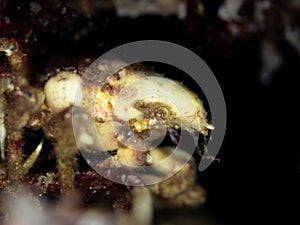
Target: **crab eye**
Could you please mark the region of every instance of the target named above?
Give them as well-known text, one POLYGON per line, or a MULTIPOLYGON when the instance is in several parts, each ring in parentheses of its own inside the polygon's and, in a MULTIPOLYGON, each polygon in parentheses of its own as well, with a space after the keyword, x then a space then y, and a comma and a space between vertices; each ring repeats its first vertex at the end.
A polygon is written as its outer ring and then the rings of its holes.
POLYGON ((9 49, 11 52, 15 51, 17 47, 16 46, 15 44, 11 44, 9 47, 9 49))
POLYGON ((16 50, 17 46, 13 43, 9 45, 8 45, 3 48, 3 50, 7 56, 10 56, 12 53, 13 52, 16 50))
POLYGON ((155 110, 154 115, 154 117, 158 119, 166 119, 168 117, 169 113, 168 109, 165 107, 159 107, 155 110))

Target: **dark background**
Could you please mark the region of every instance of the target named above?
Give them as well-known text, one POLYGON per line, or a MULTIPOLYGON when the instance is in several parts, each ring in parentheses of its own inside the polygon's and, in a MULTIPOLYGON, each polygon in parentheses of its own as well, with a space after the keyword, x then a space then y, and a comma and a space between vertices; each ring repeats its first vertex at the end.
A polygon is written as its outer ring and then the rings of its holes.
MULTIPOLYGON (((53 67, 68 66, 76 66, 77 59, 84 56, 96 58, 106 51, 114 47, 132 41, 154 39, 174 42, 186 47, 200 56, 212 70, 219 82, 224 94, 227 108, 227 129, 224 141, 218 156, 221 162, 213 162, 208 169, 199 174, 199 181, 208 191, 207 203, 199 209, 199 214, 204 212, 221 224, 269 224, 273 223, 290 224, 300 224, 299 212, 300 164, 300 150, 298 145, 299 125, 299 85, 297 77, 300 71, 299 56, 295 49, 278 33, 274 40, 272 30, 269 36, 275 43, 284 61, 278 70, 273 71, 273 79, 269 85, 263 85, 259 79, 259 72, 262 65, 259 52, 261 40, 268 35, 267 31, 261 32, 243 33, 235 38, 227 28, 227 23, 217 18, 217 10, 222 1, 203 1, 205 8, 205 16, 196 15, 190 8, 187 20, 180 20, 175 16, 142 16, 138 18, 120 18, 116 16, 114 9, 104 9, 95 8, 89 15, 79 7, 69 7, 68 1, 37 1, 43 8, 38 14, 32 14, 29 9, 29 1, 0 1, 2 5, 0 36, 10 36, 22 40, 25 32, 33 31, 25 45, 31 65, 33 83, 35 74, 44 74, 53 67), (8 26, 4 22, 4 16, 10 17, 11 22, 8 26), (60 13, 64 6, 68 10, 64 16, 60 13), (48 20, 48 26, 41 25, 48 20), (21 9, 15 9, 21 5, 21 9)), ((175 77, 179 80, 186 80, 185 77, 175 77)), ((282 21, 278 21, 278 26, 282 25, 282 21)))

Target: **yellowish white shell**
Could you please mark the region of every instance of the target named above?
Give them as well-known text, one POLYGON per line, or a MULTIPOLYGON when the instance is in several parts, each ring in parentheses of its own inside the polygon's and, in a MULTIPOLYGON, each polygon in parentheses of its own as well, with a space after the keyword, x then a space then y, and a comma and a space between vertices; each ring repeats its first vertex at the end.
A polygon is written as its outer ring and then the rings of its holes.
POLYGON ((52 77, 48 80, 44 88, 44 91, 47 105, 55 112, 59 112, 72 105, 74 101, 77 91, 76 93, 77 90, 80 86, 81 77, 77 74, 72 72, 64 71, 63 71, 52 77))

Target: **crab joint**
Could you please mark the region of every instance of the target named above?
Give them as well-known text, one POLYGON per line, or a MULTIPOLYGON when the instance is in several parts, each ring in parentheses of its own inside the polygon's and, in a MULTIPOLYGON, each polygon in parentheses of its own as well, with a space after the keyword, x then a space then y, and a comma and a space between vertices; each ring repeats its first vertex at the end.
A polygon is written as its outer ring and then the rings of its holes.
POLYGON ((4 52, 7 57, 11 67, 13 73, 15 73, 23 77, 28 78, 28 69, 26 61, 26 54, 24 54, 21 48, 19 43, 14 39, 2 38, 0 38, 0 52, 4 52))

